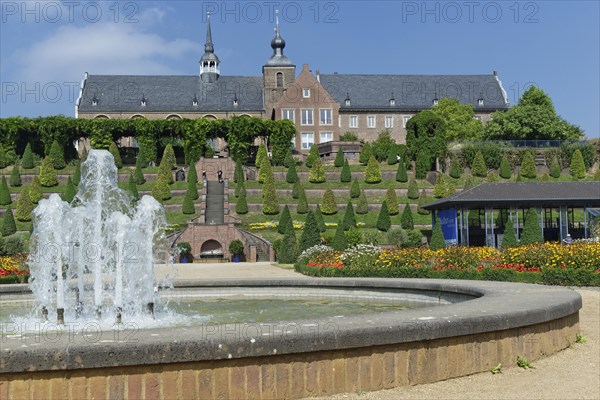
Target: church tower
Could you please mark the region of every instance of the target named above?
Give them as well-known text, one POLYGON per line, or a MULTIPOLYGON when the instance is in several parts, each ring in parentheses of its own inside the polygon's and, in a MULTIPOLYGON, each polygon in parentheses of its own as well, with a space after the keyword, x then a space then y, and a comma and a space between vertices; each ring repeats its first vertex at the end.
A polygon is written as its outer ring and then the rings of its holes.
POLYGON ((220 75, 219 66, 220 62, 218 58, 214 52, 214 48, 212 40, 211 28, 210 23, 210 13, 208 13, 207 20, 207 30, 205 48, 205 52, 199 61, 200 65, 200 77, 203 82, 209 83, 213 83, 217 81, 220 75))
POLYGON ((276 11, 276 17, 275 36, 271 42, 271 46, 273 50, 273 54, 263 67, 263 71, 265 111, 270 118, 274 119, 273 110, 273 106, 281 97, 285 91, 295 81, 295 65, 283 54, 283 50, 286 44, 280 33, 278 15, 279 11, 276 11))

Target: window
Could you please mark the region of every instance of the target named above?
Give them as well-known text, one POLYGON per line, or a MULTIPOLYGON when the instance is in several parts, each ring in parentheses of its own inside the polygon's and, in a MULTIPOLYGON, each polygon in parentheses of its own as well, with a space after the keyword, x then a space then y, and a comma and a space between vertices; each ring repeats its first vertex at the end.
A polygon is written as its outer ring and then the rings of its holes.
POLYGON ((291 140, 290 146, 291 144, 291 149, 294 150, 296 149, 296 137, 294 136, 291 140))
POLYGON ((333 133, 331 132, 320 132, 320 136, 319 140, 321 144, 322 143, 329 142, 333 140, 333 133))
POLYGON ((332 109, 320 109, 320 125, 332 125, 332 109))
POLYGON ((292 121, 293 122, 295 122, 295 110, 293 109, 282 109, 282 119, 288 119, 292 121))
POLYGON ((375 128, 376 126, 376 117, 374 116, 368 116, 367 119, 368 124, 368 128, 375 128))
POLYGON ((358 128, 358 117, 356 116, 349 116, 349 127, 352 128, 358 128))
POLYGON ((483 106, 484 104, 484 100, 485 99, 482 98, 478 99, 478 104, 479 106, 483 106))
POLYGON ((313 125, 313 110, 311 109, 302 109, 301 112, 301 125, 313 125))
POLYGON ((405 116, 407 115, 403 116, 403 127, 406 128, 407 123, 409 119, 413 116, 405 116))
POLYGON ((283 86, 283 73, 279 72, 276 75, 276 82, 277 88, 282 88, 283 86))
POLYGON ((310 89, 303 89, 303 98, 310 98, 310 89))
POLYGON ((393 128, 393 116, 386 116, 385 119, 385 128, 393 128))
POLYGON ((314 133, 312 132, 302 132, 301 135, 301 139, 302 143, 301 145, 302 149, 310 149, 314 144, 314 133))

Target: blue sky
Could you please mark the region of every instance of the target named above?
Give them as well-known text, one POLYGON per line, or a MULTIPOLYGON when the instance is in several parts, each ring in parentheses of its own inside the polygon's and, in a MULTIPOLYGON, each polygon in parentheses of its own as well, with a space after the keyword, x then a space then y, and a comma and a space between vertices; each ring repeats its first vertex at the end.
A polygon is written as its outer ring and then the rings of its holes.
POLYGON ((262 66, 271 54, 275 8, 279 8, 282 35, 288 44, 284 52, 299 67, 306 63, 323 73, 408 74, 490 74, 496 69, 513 105, 530 83, 539 86, 550 95, 559 114, 570 122, 581 126, 589 138, 598 137, 600 132, 600 2, 596 1, 429 1, 246 1, 234 2, 212 1, 75 1, 64 3, 57 1, 3 1, 0 5, 0 79, 1 85, 0 116, 74 115, 74 104, 83 74, 198 74, 198 60, 203 52, 207 10, 212 12, 211 20, 215 50, 221 61, 221 73, 225 75, 260 75, 262 66))

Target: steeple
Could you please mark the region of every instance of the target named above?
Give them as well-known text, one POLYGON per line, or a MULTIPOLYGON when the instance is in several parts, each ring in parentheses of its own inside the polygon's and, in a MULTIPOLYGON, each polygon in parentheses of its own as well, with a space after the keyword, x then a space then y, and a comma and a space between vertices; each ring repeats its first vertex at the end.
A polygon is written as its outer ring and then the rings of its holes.
POLYGON ((214 52, 214 46, 212 40, 212 36, 210 22, 210 13, 207 13, 207 30, 205 48, 205 52, 200 60, 200 76, 203 82, 212 83, 217 81, 220 75, 219 66, 220 62, 218 58, 214 52))
POLYGON ((281 36, 279 26, 279 22, 278 15, 280 11, 276 10, 276 17, 275 36, 271 42, 271 46, 273 50, 273 54, 267 62, 266 66, 293 66, 292 62, 283 54, 283 50, 286 45, 285 40, 281 36))

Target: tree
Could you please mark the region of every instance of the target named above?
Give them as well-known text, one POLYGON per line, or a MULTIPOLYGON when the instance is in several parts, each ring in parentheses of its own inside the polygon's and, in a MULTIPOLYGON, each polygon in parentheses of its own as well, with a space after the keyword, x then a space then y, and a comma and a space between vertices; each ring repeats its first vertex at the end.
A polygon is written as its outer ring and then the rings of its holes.
POLYGON ((418 214, 422 215, 426 215, 430 214, 430 211, 423 208, 422 207, 428 203, 427 195, 425 189, 422 189, 418 200, 418 206, 417 210, 418 214))
POLYGON ((54 168, 59 170, 65 168, 66 165, 64 157, 64 150, 55 139, 52 143, 49 154, 51 160, 54 168))
POLYGON ((539 214, 537 212, 534 208, 530 208, 527 212, 525 216, 524 224, 522 234, 520 238, 520 244, 524 245, 536 243, 543 243, 543 237, 539 214))
POLYGON ((555 178, 559 178, 561 174, 561 167, 559 163, 558 159, 555 155, 553 158, 549 169, 549 173, 551 177, 555 178))
POLYGON ((398 163, 398 166, 396 174, 396 181, 399 182, 407 182, 408 180, 407 172, 406 170, 406 166, 402 158, 398 163))
MULTIPOLYGON (((136 184, 141 185, 145 183, 146 181, 142 169, 142 161, 138 154, 138 156, 136 159, 136 164, 135 168, 134 177, 136 184)), ((189 181, 189 176, 188 179, 189 181)))
POLYGON ((503 155, 500 165, 499 172, 499 176, 503 178, 504 179, 510 179, 512 175, 512 171, 509 163, 506 157, 506 155, 503 155))
POLYGON ((280 210, 274 183, 274 177, 273 172, 270 165, 270 162, 267 157, 263 163, 263 167, 264 166, 268 165, 268 169, 266 179, 262 189, 263 199, 263 204, 262 208, 265 215, 274 215, 279 214, 280 210))
MULTIPOLYGON (((11 158, 6 151, 1 142, 0 144, 0 169, 6 168, 7 166, 11 164, 11 160, 9 159, 11 158)), ((1 243, 0 246, 1 248, 1 243)))
POLYGON ((424 110, 408 120, 406 127, 407 134, 406 138, 407 152, 408 160, 417 160, 417 178, 422 179, 426 173, 431 167, 436 157, 444 157, 447 147, 445 135, 445 123, 444 119, 431 110, 424 110))
POLYGON ((317 145, 313 145, 310 149, 308 155, 306 159, 306 166, 310 168, 312 168, 314 162, 318 159, 320 159, 320 156, 317 145))
POLYGON ((396 215, 399 213, 399 209, 397 197, 395 190, 393 188, 389 188, 386 193, 386 202, 388 207, 388 211, 390 215, 396 215))
POLYGON ((258 148, 255 160, 255 163, 256 167, 260 169, 263 165, 264 159, 268 159, 268 154, 266 146, 264 143, 261 143, 258 148))
POLYGON ((398 155, 397 153, 398 149, 396 145, 395 144, 391 146, 390 146, 388 151, 387 158, 387 164, 389 165, 393 165, 397 163, 398 161, 398 155))
POLYGON ((363 215, 368 213, 368 203, 364 190, 361 190, 360 195, 358 199, 356 211, 357 214, 359 214, 363 215))
POLYGON ((400 223, 401 221, 401 227, 404 229, 414 229, 413 215, 412 214, 411 208, 409 203, 406 203, 402 213, 400 223))
POLYGON ((461 104, 457 99, 451 98, 442 98, 431 110, 444 121, 444 136, 447 141, 460 140, 481 140, 483 137, 483 126, 480 120, 475 119, 474 107, 470 104, 461 104))
POLYGON ((329 187, 325 192, 323 197, 323 201, 321 210, 324 215, 332 215, 337 213, 338 211, 337 205, 334 193, 333 192, 329 187))
POLYGON ((571 176, 576 180, 585 178, 586 174, 586 169, 583 157, 581 152, 578 148, 573 154, 570 164, 569 169, 571 176))
POLYGON ((278 222, 278 226, 277 230, 280 234, 284 234, 287 230, 289 222, 290 223, 292 223, 292 220, 288 205, 285 205, 278 222))
POLYGON ((418 187, 416 181, 412 176, 409 182, 407 193, 407 197, 410 199, 415 200, 413 199, 418 199, 419 196, 419 192, 418 187))
POLYGON ((493 112, 491 121, 485 125, 485 136, 492 140, 579 140, 582 136, 582 130, 577 126, 571 124, 561 118, 556 112, 549 96, 542 90, 532 86, 522 96, 518 104, 505 111, 493 112))
POLYGON ((449 176, 455 179, 461 178, 460 177, 462 173, 462 169, 459 162, 458 157, 452 157, 450 167, 450 171, 449 176))
POLYGON ((373 155, 369 160, 365 172, 365 182, 372 184, 381 182, 382 178, 380 169, 377 161, 373 155))
POLYGON ((340 181, 343 182, 351 182, 352 180, 352 176, 349 164, 347 160, 344 160, 342 170, 340 176, 340 181))
POLYGON ((472 163, 471 168, 471 173, 475 176, 482 177, 486 177, 488 172, 488 168, 485 162, 483 155, 480 151, 478 151, 475 156, 472 163))
POLYGON ((196 210, 195 209, 194 202, 192 199, 191 192, 188 190, 185 195, 182 207, 182 213, 188 215, 195 214, 196 210))
POLYGON ((334 236, 331 243, 331 247, 335 250, 342 251, 346 249, 347 247, 347 241, 344 232, 343 224, 342 223, 338 223, 334 236))
POLYGON ((44 198, 44 197, 40 181, 37 175, 32 178, 32 181, 29 193, 31 201, 36 204, 41 200, 44 198))
POLYGON ((316 220, 313 212, 309 210, 306 219, 303 232, 300 238, 298 251, 301 253, 305 250, 316 245, 320 244, 320 235, 316 220))
POLYGON ((380 209, 380 210, 376 224, 377 229, 381 231, 387 232, 390 229, 391 225, 391 221, 386 200, 384 200, 380 209))
POLYGON ((19 198, 17 202, 16 209, 16 214, 15 212, 16 219, 22 222, 26 222, 31 221, 31 213, 33 210, 33 204, 30 197, 29 192, 29 186, 23 186, 20 193, 19 198))
MULTIPOLYGON (((162 202, 171 198, 171 193, 168 181, 166 175, 161 175, 159 170, 159 174, 151 192, 152 195, 157 201, 162 202)), ((168 175, 171 175, 170 170, 168 175)))
POLYGON ((532 152, 526 151, 521 165, 520 176, 533 179, 537 178, 537 173, 534 156, 532 152))
POLYGON ((73 176, 73 183, 77 186, 79 185, 81 178, 81 167, 80 162, 76 162, 74 169, 73 176))
POLYGON ((291 264, 297 262, 298 249, 298 245, 295 233, 293 227, 288 226, 277 252, 277 257, 279 262, 285 264, 291 264))
POLYGON ((298 181, 298 177, 296 169, 295 164, 291 164, 288 169, 286 175, 286 182, 289 183, 294 183, 298 181))
POLYGON ((72 181, 71 177, 68 177, 67 183, 66 186, 65 191, 62 196, 61 195, 63 201, 65 201, 69 203, 73 200, 77 192, 74 184, 72 181))
POLYGON ((340 147, 337 152, 336 155, 336 157, 334 161, 334 166, 337 167, 342 167, 344 164, 345 159, 343 149, 340 147))
POLYGON ((444 176, 443 174, 439 174, 437 177, 435 185, 434 184, 433 196, 437 198, 441 198, 447 195, 447 189, 445 181, 444 176))
POLYGON ((6 209, 4 217, 2 221, 1 232, 2 236, 9 236, 17 232, 16 224, 12 210, 10 206, 6 209))
POLYGON ((371 145, 372 150, 373 154, 377 161, 382 162, 388 159, 389 152, 391 147, 396 147, 396 144, 394 140, 391 136, 390 130, 386 129, 379 133, 377 138, 371 145))
POLYGON ((248 207, 246 194, 245 189, 242 193, 241 191, 238 200, 237 198, 236 207, 236 213, 241 215, 243 214, 247 214, 248 212, 248 207))
POLYGON ((35 165, 34 164, 34 160, 33 153, 31 147, 32 146, 28 143, 24 151, 22 158, 22 167, 25 169, 33 169, 35 165))
POLYGON ((322 233, 326 231, 326 227, 322 211, 319 204, 317 204, 317 207, 315 213, 315 219, 316 219, 319 230, 322 233))
POLYGON ((352 182, 350 190, 350 197, 353 198, 358 198, 360 195, 360 188, 359 183, 357 179, 354 179, 352 182))
POLYGON ((508 248, 517 246, 518 244, 513 223, 512 218, 509 217, 508 221, 504 227, 504 234, 502 240, 501 247, 503 250, 508 248))
POLYGON ((362 147, 359 157, 359 162, 364 165, 368 163, 370 159, 373 155, 373 151, 371 146, 369 142, 366 142, 362 147))
POLYGON ((322 183, 326 181, 325 171, 321 160, 320 157, 315 160, 314 160, 313 164, 309 173, 309 182, 314 183, 322 183))
POLYGON ((122 160, 117 146, 115 142, 111 142, 108 149, 109 151, 113 156, 115 164, 118 168, 122 168, 123 166, 122 160))
POLYGON ((437 215, 435 219, 435 224, 433 228, 432 236, 431 241, 429 245, 430 250, 435 251, 446 247, 445 239, 444 238, 440 220, 437 215))
POLYGON ((345 231, 349 231, 351 229, 356 227, 356 217, 355 217, 353 205, 351 201, 348 201, 348 202, 345 213, 344 214, 343 223, 343 227, 345 231))
POLYGON ((2 175, 2 180, 0 184, 0 205, 8 205, 12 203, 11 194, 8 185, 6 181, 6 177, 2 175))
POLYGON ((416 157, 415 170, 415 175, 417 179, 425 179, 428 172, 432 170, 432 166, 433 158, 428 148, 421 148, 417 153, 416 157))
POLYGON ((41 185, 45 187, 52 187, 58 185, 57 175, 50 158, 46 156, 43 160, 40 167, 40 177, 39 177, 41 185))
POLYGON ((13 187, 20 187, 22 183, 20 173, 20 169, 18 165, 19 164, 15 164, 11 172, 10 179, 10 186, 13 187))
POLYGON ((292 198, 294 199, 298 199, 302 190, 302 188, 299 180, 296 180, 293 185, 292 188, 292 198))
POLYGON ((292 165, 295 166, 296 164, 296 160, 293 158, 291 150, 289 148, 284 161, 284 166, 286 166, 288 168, 292 166, 292 165))

